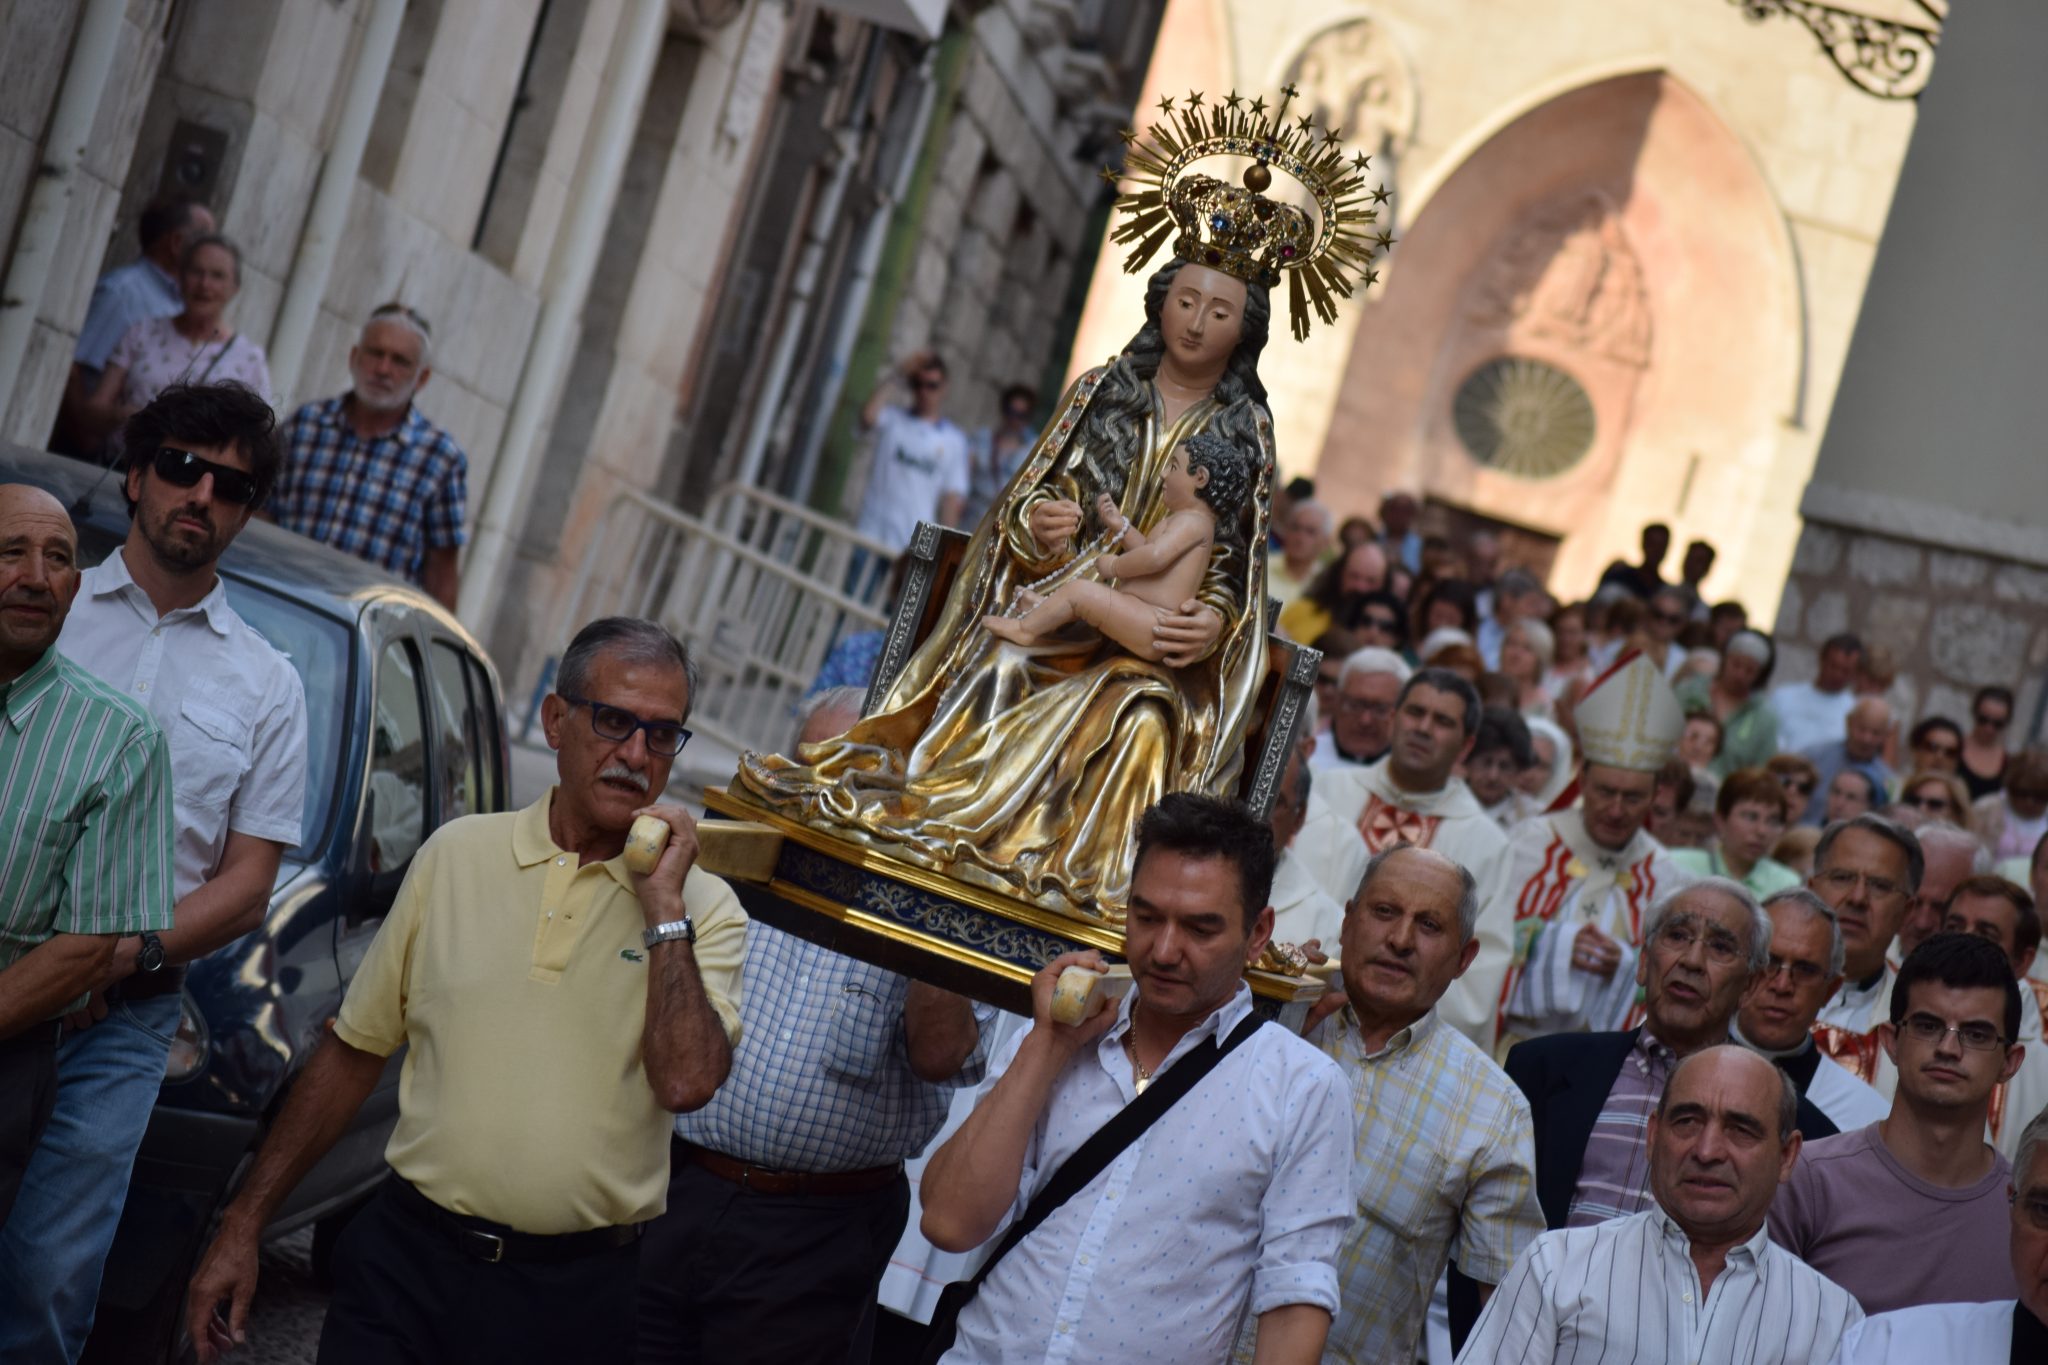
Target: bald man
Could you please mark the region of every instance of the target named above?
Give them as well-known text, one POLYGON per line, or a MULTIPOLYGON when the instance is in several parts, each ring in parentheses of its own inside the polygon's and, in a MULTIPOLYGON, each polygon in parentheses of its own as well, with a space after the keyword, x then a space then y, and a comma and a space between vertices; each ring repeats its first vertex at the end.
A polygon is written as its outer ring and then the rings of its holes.
POLYGON ((54 646, 79 585, 76 534, 63 504, 40 488, 0 484, 0 792, 9 793, 0 848, 0 1228, 4 1226, 56 1096, 56 1051, 63 1016, 82 1007, 112 965, 119 937, 170 928, 172 920, 170 767, 164 737, 149 713, 59 654, 54 646))
POLYGON ((1826 1360, 1863 1313, 1852 1296, 1770 1240, 1765 1226, 1772 1200, 1799 1158, 1801 1139, 1795 1125, 1797 1095, 1788 1076, 1748 1049, 1719 1044, 1688 1056, 1674 1068, 1647 1125, 1652 1206, 1606 1223, 1549 1232, 1538 1237, 1497 1290, 1458 1359, 1462 1364, 1513 1360, 1528 1365, 1597 1358, 1695 1362, 1699 1365, 1799 1365, 1826 1360))
POLYGON ((1895 774, 1883 758, 1883 750, 1893 722, 1889 705, 1879 697, 1866 697, 1857 701, 1848 712, 1842 738, 1805 747, 1802 754, 1818 768, 1819 780, 1806 812, 1805 822, 1817 825, 1825 823, 1828 792, 1837 774, 1851 768, 1870 778, 1874 794, 1886 792, 1895 774))

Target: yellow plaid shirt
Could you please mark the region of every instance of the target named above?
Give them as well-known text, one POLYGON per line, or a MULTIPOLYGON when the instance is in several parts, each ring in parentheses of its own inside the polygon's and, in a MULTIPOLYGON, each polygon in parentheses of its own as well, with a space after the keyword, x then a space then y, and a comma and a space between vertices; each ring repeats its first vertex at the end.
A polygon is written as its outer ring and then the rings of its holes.
POLYGON ((1324 1365, 1410 1365, 1417 1360, 1431 1293, 1450 1259, 1480 1284, 1499 1284, 1518 1257, 1545 1229, 1534 1187, 1533 1131, 1527 1100, 1497 1065, 1457 1030, 1440 1023, 1434 1010, 1398 1034, 1377 1054, 1367 1055, 1357 1019, 1349 1006, 1321 1026, 1309 1039, 1339 1063, 1350 1084, 1357 1126, 1351 1181, 1357 1213, 1339 1252, 1340 1307, 1323 1354, 1324 1365))

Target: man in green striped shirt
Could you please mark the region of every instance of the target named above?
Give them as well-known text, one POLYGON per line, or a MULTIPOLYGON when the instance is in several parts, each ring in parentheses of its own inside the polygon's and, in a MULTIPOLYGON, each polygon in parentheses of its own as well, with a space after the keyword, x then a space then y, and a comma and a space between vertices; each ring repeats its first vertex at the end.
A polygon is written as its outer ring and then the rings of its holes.
POLYGON ((24 485, 0 485, 0 1226, 4 1224, 56 1093, 55 1053, 62 1014, 82 1006, 91 987, 107 976, 119 936, 169 928, 172 922, 172 810, 168 750, 149 713, 59 654, 54 645, 79 585, 75 532, 64 506, 47 492, 24 485))

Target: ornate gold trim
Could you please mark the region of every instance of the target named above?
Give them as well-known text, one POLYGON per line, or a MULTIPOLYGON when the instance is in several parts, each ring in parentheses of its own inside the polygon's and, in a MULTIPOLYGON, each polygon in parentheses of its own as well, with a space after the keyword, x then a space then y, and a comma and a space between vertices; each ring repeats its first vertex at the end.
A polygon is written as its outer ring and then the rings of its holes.
POLYGON ((892 942, 978 970, 988 971, 1007 980, 1028 987, 1034 974, 1014 964, 966 949, 942 939, 909 929, 868 913, 843 906, 807 890, 776 879, 767 884, 767 889, 783 899, 892 942))

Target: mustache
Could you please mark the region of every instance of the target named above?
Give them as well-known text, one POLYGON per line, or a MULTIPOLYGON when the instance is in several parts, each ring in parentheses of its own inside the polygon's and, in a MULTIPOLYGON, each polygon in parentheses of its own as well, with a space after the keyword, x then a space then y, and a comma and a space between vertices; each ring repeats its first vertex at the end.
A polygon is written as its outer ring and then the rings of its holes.
POLYGON ((644 794, 649 790, 649 780, 645 774, 635 771, 622 764, 615 763, 598 773, 599 780, 615 779, 629 782, 644 794))

